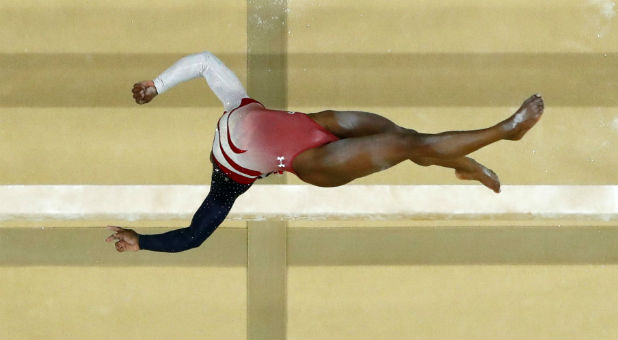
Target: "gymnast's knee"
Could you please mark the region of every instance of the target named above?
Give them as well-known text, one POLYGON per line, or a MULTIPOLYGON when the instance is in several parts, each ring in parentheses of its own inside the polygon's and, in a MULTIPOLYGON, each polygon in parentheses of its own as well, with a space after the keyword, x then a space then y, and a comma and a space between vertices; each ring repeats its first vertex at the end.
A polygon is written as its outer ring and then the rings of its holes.
POLYGON ((410 160, 416 164, 425 167, 433 165, 435 163, 429 158, 420 157, 416 158, 411 158, 410 160))
POLYGON ((435 150, 433 150, 428 140, 426 135, 410 129, 406 129, 406 131, 399 133, 402 143, 405 147, 409 159, 413 162, 421 166, 429 166, 435 164, 435 150))

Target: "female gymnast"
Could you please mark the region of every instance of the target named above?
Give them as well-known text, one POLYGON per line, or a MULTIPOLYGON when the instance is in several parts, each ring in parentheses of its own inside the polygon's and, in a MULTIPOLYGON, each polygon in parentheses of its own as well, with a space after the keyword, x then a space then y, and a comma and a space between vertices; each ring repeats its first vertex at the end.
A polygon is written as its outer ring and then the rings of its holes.
POLYGON ((336 187, 372 173, 384 170, 405 160, 424 166, 435 165, 452 168, 459 179, 476 180, 496 192, 500 192, 500 181, 495 173, 466 155, 498 140, 519 140, 540 118, 544 109, 544 102, 540 95, 536 94, 525 100, 519 109, 508 118, 486 129, 467 131, 452 131, 435 134, 427 134, 399 126, 382 116, 368 112, 328 110, 306 114, 298 112, 269 110, 257 101, 249 97, 236 75, 209 51, 183 57, 155 79, 134 84, 132 91, 137 104, 145 104, 175 85, 202 76, 222 103, 225 111, 217 123, 210 160, 214 163, 210 191, 188 227, 154 235, 141 235, 132 230, 114 226, 107 227, 115 232, 107 238, 107 242, 114 242, 118 252, 144 250, 167 252, 179 252, 200 246, 224 220, 236 199, 251 187, 253 182, 272 173, 292 172, 307 183, 323 187, 336 187))

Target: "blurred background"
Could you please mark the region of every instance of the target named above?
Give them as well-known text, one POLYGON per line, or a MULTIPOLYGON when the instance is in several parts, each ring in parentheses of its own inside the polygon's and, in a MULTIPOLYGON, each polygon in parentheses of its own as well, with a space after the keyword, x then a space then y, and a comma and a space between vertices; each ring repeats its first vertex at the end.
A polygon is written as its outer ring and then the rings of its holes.
MULTIPOLYGON (((504 185, 618 185, 618 20, 614 0, 504 0, 399 0, 377 1, 314 0, 144 1, 0 0, 0 166, 0 185, 77 185, 210 184, 211 167, 208 157, 221 106, 202 79, 179 85, 147 105, 135 105, 130 91, 134 82, 152 79, 185 54, 209 50, 221 58, 239 77, 252 96, 271 108, 310 112, 326 109, 362 110, 379 113, 401 125, 423 132, 485 128, 507 117, 531 94, 540 92, 546 101, 543 119, 521 142, 500 142, 471 155, 498 173, 504 185)), ((144 252, 119 255, 105 242, 105 224, 118 224, 153 233, 187 225, 190 220, 118 221, 81 220, 62 221, 0 220, 0 339, 157 339, 161 338, 206 339, 284 338, 295 339, 536 339, 616 339, 618 331, 618 230, 615 220, 430 220, 254 222, 228 221, 199 249, 173 255, 144 252), (275 242, 284 254, 274 261, 260 257, 260 250, 273 248, 275 242), (252 278, 271 273, 278 284, 257 287, 252 278), (251 308, 253 299, 273 302, 272 309, 251 308), (276 224, 273 238, 259 239, 259 232, 276 224)), ((430 185, 463 184, 447 169, 401 164, 386 171, 356 180, 353 185, 430 185)), ((266 179, 265 184, 303 184, 294 174, 266 179)))

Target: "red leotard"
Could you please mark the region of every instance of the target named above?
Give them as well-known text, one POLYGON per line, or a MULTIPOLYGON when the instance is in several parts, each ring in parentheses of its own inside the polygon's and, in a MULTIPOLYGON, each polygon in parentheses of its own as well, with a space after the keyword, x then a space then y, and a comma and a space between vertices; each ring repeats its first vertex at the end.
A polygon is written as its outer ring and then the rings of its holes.
POLYGON ((338 140, 333 134, 315 122, 304 113, 272 110, 266 109, 262 104, 251 98, 244 98, 238 107, 229 112, 225 112, 219 120, 215 134, 212 154, 214 160, 222 170, 236 182, 245 184, 253 182, 257 179, 273 172, 282 173, 286 171, 294 173, 293 161, 296 156, 307 149, 314 148, 338 140))

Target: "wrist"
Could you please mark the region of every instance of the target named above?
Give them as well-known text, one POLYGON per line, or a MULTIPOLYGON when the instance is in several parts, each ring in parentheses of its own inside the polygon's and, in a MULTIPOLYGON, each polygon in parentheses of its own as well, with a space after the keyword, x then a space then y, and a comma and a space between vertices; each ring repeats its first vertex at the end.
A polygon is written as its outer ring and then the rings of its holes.
POLYGON ((155 78, 152 82, 152 86, 154 87, 155 91, 155 96, 164 92, 165 90, 165 86, 163 82, 158 78, 155 78))

